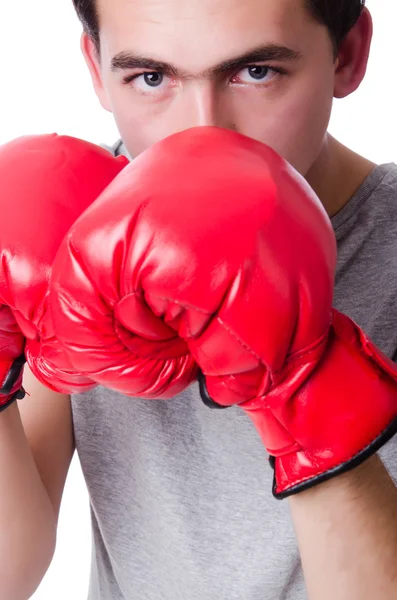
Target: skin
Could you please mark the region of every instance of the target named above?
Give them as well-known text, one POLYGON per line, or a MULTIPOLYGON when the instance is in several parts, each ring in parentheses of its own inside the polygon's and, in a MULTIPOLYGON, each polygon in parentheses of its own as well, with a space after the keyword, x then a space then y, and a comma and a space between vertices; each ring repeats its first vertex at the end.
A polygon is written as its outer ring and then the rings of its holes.
MULTIPOLYGON (((303 175, 319 196, 330 216, 336 214, 352 196, 375 165, 339 143, 327 131, 334 97, 343 98, 355 91, 365 75, 372 36, 372 20, 367 8, 343 42, 336 57, 328 30, 312 18, 301 0, 129 0, 98 0, 100 24, 100 49, 99 56, 91 39, 83 33, 81 45, 99 100, 105 109, 112 112, 124 142, 131 156, 136 156, 154 143, 171 134, 195 126, 212 125, 232 129, 270 145, 303 175), (290 49, 289 56, 256 56, 236 63, 235 59, 269 44, 290 49)), ((359 468, 289 499, 310 600, 389 600, 397 598, 397 495, 396 488, 378 457, 373 457, 359 468)))

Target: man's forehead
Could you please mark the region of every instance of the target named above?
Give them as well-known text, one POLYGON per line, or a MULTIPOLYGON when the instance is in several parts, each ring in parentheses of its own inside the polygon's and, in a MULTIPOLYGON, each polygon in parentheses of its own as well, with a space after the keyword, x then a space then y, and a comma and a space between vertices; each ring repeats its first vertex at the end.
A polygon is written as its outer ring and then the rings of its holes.
POLYGON ((183 19, 196 18, 199 14, 204 13, 215 15, 225 11, 230 11, 247 6, 256 10, 273 11, 276 9, 289 10, 295 6, 304 7, 304 0, 245 0, 243 3, 242 0, 98 0, 98 5, 101 10, 107 7, 111 8, 115 12, 122 8, 143 16, 153 15, 166 16, 183 19))
MULTIPOLYGON (((225 42, 226 37, 230 43, 235 39, 237 52, 240 38, 262 34, 262 39, 252 39, 248 45, 256 46, 266 36, 281 37, 299 26, 299 22, 307 20, 307 12, 304 7, 304 0, 97 0, 101 32, 105 36, 124 38, 133 37, 137 41, 150 37, 150 42, 154 42, 157 35, 159 43, 166 38, 173 38, 177 45, 189 39, 191 44, 204 38, 207 44, 213 38, 219 38, 219 43, 225 42)), ((269 43, 283 42, 283 40, 264 40, 269 43)))

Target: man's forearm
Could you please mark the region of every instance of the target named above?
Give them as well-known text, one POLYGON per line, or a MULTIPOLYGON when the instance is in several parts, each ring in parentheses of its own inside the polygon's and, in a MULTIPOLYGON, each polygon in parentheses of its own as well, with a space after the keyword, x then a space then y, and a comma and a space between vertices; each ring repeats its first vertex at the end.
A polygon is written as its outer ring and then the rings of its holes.
POLYGON ((290 498, 290 508, 299 545, 309 598, 311 600, 397 600, 397 490, 379 458, 375 456, 356 469, 290 498))

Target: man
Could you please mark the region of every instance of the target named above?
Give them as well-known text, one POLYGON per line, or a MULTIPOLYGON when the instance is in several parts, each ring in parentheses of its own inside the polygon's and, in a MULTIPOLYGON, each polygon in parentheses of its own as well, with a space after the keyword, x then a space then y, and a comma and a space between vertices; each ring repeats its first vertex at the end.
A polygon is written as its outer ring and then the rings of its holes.
MULTIPOLYGON (((8 558, 8 590, 18 589, 14 596, 23 598, 37 586, 53 555, 56 523, 65 477, 76 446, 91 498, 94 551, 89 598, 93 599, 226 598, 310 600, 396 598, 397 494, 392 478, 397 479, 396 440, 380 452, 390 476, 377 456, 357 469, 279 503, 270 494, 272 475, 261 442, 251 424, 239 410, 211 411, 201 403, 196 384, 168 402, 131 398, 100 388, 80 396, 58 398, 26 374, 25 385, 32 398, 11 407, 0 415, 0 438, 8 469, 1 469, 0 528, 8 533, 3 556, 8 558), (10 554, 10 540, 26 540, 23 553, 10 554)), ((365 73, 372 33, 371 16, 358 0, 262 0, 203 2, 192 0, 114 0, 74 1, 85 28, 81 44, 102 106, 113 112, 125 145, 117 148, 133 157, 167 135, 193 126, 212 125, 232 129, 270 145, 308 179, 331 217, 340 250, 334 305, 357 321, 388 355, 395 359, 397 346, 394 262, 397 222, 393 219, 397 172, 395 165, 377 166, 341 145, 327 133, 333 97, 346 97, 358 87, 365 73)))

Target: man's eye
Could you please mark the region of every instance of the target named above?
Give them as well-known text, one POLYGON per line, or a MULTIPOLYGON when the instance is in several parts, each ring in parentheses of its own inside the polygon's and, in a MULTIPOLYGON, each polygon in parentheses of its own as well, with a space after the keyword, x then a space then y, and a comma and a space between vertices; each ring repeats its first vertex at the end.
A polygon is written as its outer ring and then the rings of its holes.
POLYGON ((168 79, 163 73, 154 71, 151 72, 147 71, 147 72, 135 74, 124 79, 124 82, 143 92, 149 92, 156 89, 161 87, 168 79))
POLYGON ((282 71, 265 65, 253 65, 242 69, 233 79, 235 84, 236 83, 253 84, 257 83, 262 84, 270 81, 282 71))

